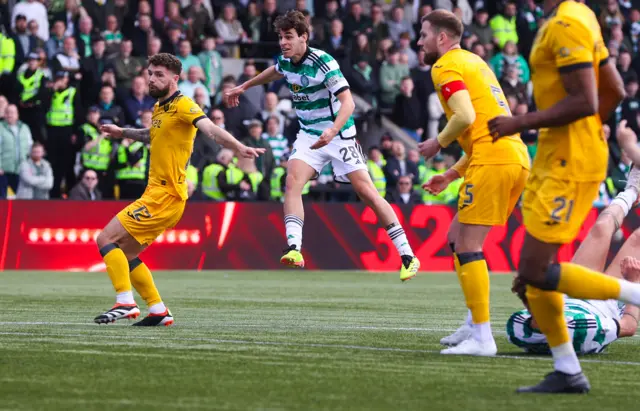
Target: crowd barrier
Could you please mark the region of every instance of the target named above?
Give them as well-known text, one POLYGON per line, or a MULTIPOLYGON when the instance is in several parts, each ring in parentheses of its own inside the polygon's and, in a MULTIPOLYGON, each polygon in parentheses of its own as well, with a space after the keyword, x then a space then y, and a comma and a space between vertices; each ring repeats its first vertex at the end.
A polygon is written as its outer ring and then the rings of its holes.
MULTIPOLYGON (((229 270, 280 269, 279 259, 286 244, 282 206, 275 203, 189 203, 179 224, 172 230, 166 232, 141 255, 151 269, 190 270, 221 269, 229 270)), ((104 266, 94 241, 100 230, 126 203, 121 202, 27 201, 0 201, 0 270, 40 270, 103 271, 104 266)), ((307 203, 306 208, 303 247, 307 269, 393 271, 399 268, 400 262, 392 243, 370 209, 359 203, 307 203)), ((446 235, 455 212, 453 207, 420 205, 411 207, 393 206, 422 265, 421 272, 453 271, 453 265, 446 235)), ((524 235, 520 211, 516 210, 506 226, 494 228, 487 239, 484 250, 489 269, 494 272, 510 272, 517 268, 519 255, 524 235)), ((558 261, 568 261, 597 218, 598 210, 593 208, 575 241, 562 247, 558 254, 558 261)), ((639 225, 638 215, 634 213, 626 220, 623 230, 625 238, 639 225)))

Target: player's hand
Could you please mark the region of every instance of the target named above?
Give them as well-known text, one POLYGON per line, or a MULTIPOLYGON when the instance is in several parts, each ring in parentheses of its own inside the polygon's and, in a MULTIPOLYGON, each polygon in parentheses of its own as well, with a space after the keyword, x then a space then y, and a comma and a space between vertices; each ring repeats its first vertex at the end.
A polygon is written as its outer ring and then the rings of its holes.
POLYGON ((337 134, 337 130, 333 128, 329 128, 325 130, 324 130, 322 134, 318 140, 312 145, 311 144, 310 149, 314 150, 319 149, 329 144, 332 140, 337 134))
POLYGON ((640 261, 634 257, 628 256, 623 259, 620 264, 622 274, 624 279, 628 281, 637 283, 640 282, 640 261))
POLYGON ((450 182, 443 174, 439 174, 432 177, 425 183, 421 187, 428 192, 433 195, 438 195, 447 188, 450 182))
POLYGON ((100 132, 112 137, 117 138, 121 138, 123 133, 123 129, 118 126, 114 124, 105 124, 100 126, 100 132))
POLYGON ((254 158, 254 159, 265 153, 266 150, 263 148, 256 148, 248 147, 244 145, 242 145, 238 148, 238 152, 242 157, 247 158, 254 158))
POLYGON ((239 85, 229 90, 224 94, 224 98, 227 99, 228 105, 232 107, 236 107, 239 106, 239 101, 240 97, 245 91, 243 85, 239 85))
POLYGON ((494 142, 502 137, 509 136, 516 134, 522 131, 521 117, 515 117, 499 116, 494 118, 488 122, 489 130, 494 142))
POLYGON ((418 144, 418 149, 421 155, 425 157, 425 159, 429 159, 435 156, 439 152, 441 148, 440 144, 437 139, 432 138, 418 144))
POLYGON ((638 141, 637 137, 634 131, 629 127, 628 128, 627 120, 622 120, 618 125, 616 137, 619 144, 623 149, 631 145, 637 145, 638 141))

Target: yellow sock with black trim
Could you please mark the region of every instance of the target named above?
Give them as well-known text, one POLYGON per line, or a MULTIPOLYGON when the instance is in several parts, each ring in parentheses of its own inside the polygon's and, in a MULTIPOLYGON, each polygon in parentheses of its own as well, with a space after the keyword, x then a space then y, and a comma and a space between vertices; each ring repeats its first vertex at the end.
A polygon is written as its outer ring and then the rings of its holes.
POLYGON ((159 292, 154 282, 151 272, 144 262, 141 261, 140 258, 136 258, 129 262, 130 272, 130 276, 131 282, 140 295, 145 301, 149 307, 158 304, 162 302, 159 292))
POLYGON ((482 252, 470 252, 457 254, 459 262, 459 278, 467 306, 471 311, 474 324, 488 323, 490 320, 489 297, 490 291, 489 274, 486 262, 482 252))
POLYGON ((113 243, 106 245, 99 250, 105 263, 107 271, 116 292, 118 294, 129 292, 130 294, 132 288, 129 273, 129 263, 124 253, 117 244, 113 243))
POLYGON ((527 285, 526 295, 531 313, 535 319, 541 332, 547 337, 548 343, 551 348, 561 345, 570 341, 569 333, 564 315, 564 299, 562 293, 554 291, 545 291, 538 288, 527 285))
POLYGON ((592 299, 601 300, 616 299, 620 298, 621 286, 619 279, 595 271, 577 264, 571 263, 561 263, 557 287, 557 291, 566 294, 572 298, 583 299, 592 299))

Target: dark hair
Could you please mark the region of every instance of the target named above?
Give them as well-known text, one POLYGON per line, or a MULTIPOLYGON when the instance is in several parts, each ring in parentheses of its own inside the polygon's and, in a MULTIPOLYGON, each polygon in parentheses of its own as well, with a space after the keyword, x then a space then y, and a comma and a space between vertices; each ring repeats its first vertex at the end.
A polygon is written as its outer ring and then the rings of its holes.
POLYGON ((309 37, 309 27, 307 23, 306 19, 303 13, 299 11, 295 10, 290 10, 285 14, 277 17, 274 23, 275 30, 279 32, 284 31, 285 32, 294 29, 299 37, 306 33, 309 37))
POLYGON ((148 65, 152 65, 157 66, 164 67, 176 75, 180 75, 182 68, 182 64, 179 59, 172 55, 167 53, 159 53, 148 58, 148 65))
POLYGON ((456 39, 460 39, 464 30, 462 22, 451 12, 441 9, 433 11, 422 17, 421 22, 428 21, 437 33, 441 31, 447 31, 449 35, 456 39))
POLYGON ((409 80, 413 81, 412 77, 410 76, 404 76, 401 80, 401 82, 405 82, 403 81, 409 80))

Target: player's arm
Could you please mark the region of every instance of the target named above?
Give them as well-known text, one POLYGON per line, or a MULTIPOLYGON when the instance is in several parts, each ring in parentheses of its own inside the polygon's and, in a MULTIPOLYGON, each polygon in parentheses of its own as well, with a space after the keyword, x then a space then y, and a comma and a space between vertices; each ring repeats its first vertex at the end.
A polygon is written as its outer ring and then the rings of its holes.
POLYGON ((599 114, 602 122, 606 122, 614 111, 625 97, 626 95, 623 81, 612 59, 608 58, 602 62, 601 62, 598 94, 599 106, 599 114))
POLYGON ((284 75, 278 71, 278 66, 277 64, 268 68, 253 78, 248 80, 242 84, 235 87, 226 92, 225 96, 228 100, 230 106, 234 107, 239 105, 239 96, 252 87, 267 84, 271 82, 276 81, 284 77, 284 75))
POLYGON ((463 176, 469 164, 469 156, 465 153, 455 164, 444 173, 435 175, 428 180, 422 187, 434 195, 438 195, 448 187, 450 183, 458 179, 463 176))
POLYGON ((638 145, 638 139, 635 132, 627 125, 627 120, 622 120, 619 124, 617 130, 617 140, 620 146, 631 160, 635 164, 640 164, 640 148, 638 145))
POLYGON ((140 129, 122 128, 114 124, 105 124, 100 127, 100 132, 105 134, 116 138, 129 138, 133 140, 142 142, 146 144, 150 144, 150 134, 149 129, 140 129))
POLYGON ((315 143, 309 147, 312 149, 317 149, 326 146, 340 131, 345 125, 355 110, 355 103, 348 87, 344 88, 346 89, 340 91, 335 97, 340 101, 341 106, 333 123, 333 127, 326 129, 315 143))
POLYGON ((238 141, 238 140, 225 130, 215 125, 210 119, 204 116, 194 122, 195 127, 196 127, 207 136, 219 144, 234 151, 247 158, 254 158, 265 152, 265 150, 248 147, 238 141))

